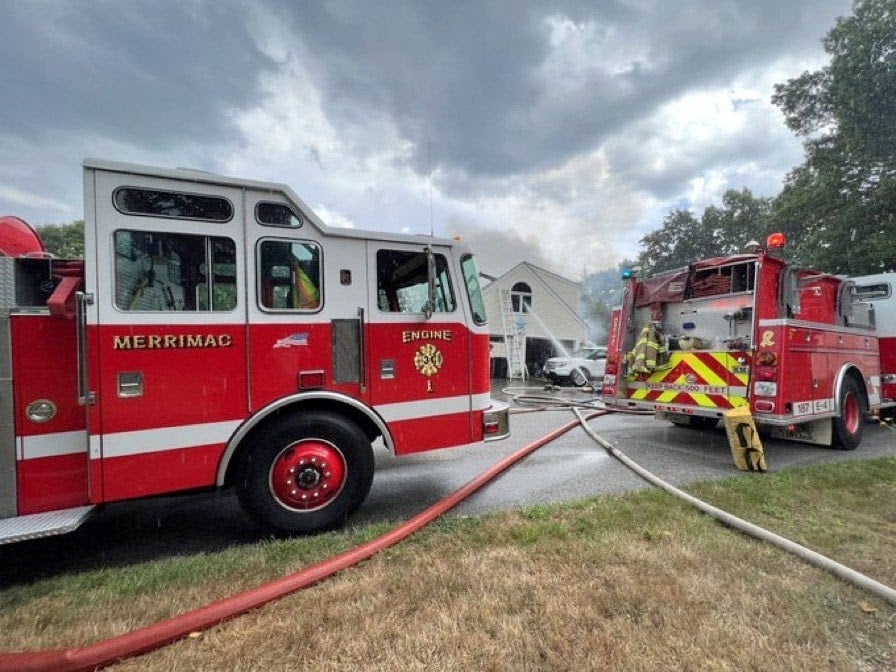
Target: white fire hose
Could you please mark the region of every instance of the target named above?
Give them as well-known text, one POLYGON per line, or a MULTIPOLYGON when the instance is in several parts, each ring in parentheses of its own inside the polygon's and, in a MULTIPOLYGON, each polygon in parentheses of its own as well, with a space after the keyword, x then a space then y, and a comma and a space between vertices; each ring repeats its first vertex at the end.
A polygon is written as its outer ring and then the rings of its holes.
POLYGON ((896 605, 896 590, 829 558, 799 544, 717 508, 669 484, 634 462, 593 430, 578 408, 572 408, 584 430, 609 453, 648 482, 687 502, 726 525, 759 539, 773 544, 793 554, 811 564, 834 574, 842 579, 868 591, 891 604, 896 605))
MULTIPOLYGON (((576 415, 584 430, 611 455, 648 482, 685 501, 724 524, 756 538, 771 543, 817 567, 829 571, 840 578, 869 592, 896 606, 896 590, 808 548, 711 505, 669 484, 636 463, 594 431, 587 422, 580 409, 601 410, 611 410, 595 399, 577 401, 563 397, 530 393, 532 388, 507 388, 504 392, 516 402, 536 406, 531 410, 551 410, 570 408, 576 415)), ((634 414, 652 414, 651 412, 641 411, 634 414)))

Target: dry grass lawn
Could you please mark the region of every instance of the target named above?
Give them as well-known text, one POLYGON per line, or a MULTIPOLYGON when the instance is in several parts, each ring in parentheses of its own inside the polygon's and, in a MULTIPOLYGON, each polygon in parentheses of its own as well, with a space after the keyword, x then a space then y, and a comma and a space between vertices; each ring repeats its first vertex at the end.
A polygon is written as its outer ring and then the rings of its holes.
MULTIPOLYGON (((115 671, 290 670, 867 670, 896 670, 896 608, 776 549, 730 530, 657 491, 470 519, 449 517, 354 569, 192 638, 110 668, 115 671)), ((79 590, 53 585, 6 590, 0 597, 0 640, 5 650, 83 644, 203 603, 315 559, 293 557, 312 544, 323 543, 322 556, 372 533, 368 531, 262 544, 229 552, 222 558, 200 557, 191 571, 132 566, 129 572, 145 578, 142 586, 118 586, 123 577, 82 576, 79 590)), ((695 495, 825 553, 887 584, 896 586, 896 459, 888 458, 735 479, 690 489, 695 495)))

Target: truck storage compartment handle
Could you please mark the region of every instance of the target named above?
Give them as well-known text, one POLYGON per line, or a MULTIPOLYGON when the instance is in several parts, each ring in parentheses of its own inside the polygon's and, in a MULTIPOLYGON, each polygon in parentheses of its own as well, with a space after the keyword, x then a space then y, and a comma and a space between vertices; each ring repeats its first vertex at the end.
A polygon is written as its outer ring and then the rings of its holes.
POLYGON ((360 392, 366 392, 366 355, 365 330, 365 311, 363 307, 358 307, 357 312, 358 316, 359 342, 359 370, 360 392))

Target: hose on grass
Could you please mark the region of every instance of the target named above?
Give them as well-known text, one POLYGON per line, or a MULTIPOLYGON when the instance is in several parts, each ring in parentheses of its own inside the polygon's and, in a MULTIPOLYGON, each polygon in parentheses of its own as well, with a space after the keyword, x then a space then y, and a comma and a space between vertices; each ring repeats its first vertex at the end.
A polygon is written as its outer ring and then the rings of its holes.
POLYGON ((896 590, 806 547, 717 508, 669 484, 633 461, 598 434, 587 422, 588 418, 581 413, 579 409, 573 409, 584 430, 611 455, 648 482, 685 501, 724 524, 756 538, 765 541, 793 554, 812 565, 832 573, 842 579, 871 593, 896 606, 896 590))
MULTIPOLYGON (((294 573, 230 597, 132 631, 82 647, 47 651, 0 653, 0 672, 84 672, 101 668, 122 660, 148 652, 184 638, 194 632, 202 631, 318 582, 366 559, 408 537, 467 498, 517 462, 558 437, 579 426, 579 420, 573 420, 507 456, 457 490, 402 524, 377 538, 294 573)), ((607 411, 596 411, 582 417, 595 418, 607 411)))
POLYGON ((577 400, 547 395, 515 394, 509 387, 507 392, 517 404, 538 405, 537 411, 571 407, 577 418, 504 458, 457 490, 382 536, 294 573, 225 599, 127 633, 83 647, 47 651, 0 653, 0 672, 36 672, 40 671, 77 672, 99 669, 113 663, 148 652, 184 638, 194 632, 207 629, 316 583, 364 560, 400 542, 461 502, 526 456, 579 425, 609 453, 647 481, 690 503, 703 512, 740 531, 773 544, 896 605, 896 593, 893 589, 811 550, 714 507, 672 486, 638 465, 601 437, 589 426, 588 421, 610 412, 596 399, 577 400))

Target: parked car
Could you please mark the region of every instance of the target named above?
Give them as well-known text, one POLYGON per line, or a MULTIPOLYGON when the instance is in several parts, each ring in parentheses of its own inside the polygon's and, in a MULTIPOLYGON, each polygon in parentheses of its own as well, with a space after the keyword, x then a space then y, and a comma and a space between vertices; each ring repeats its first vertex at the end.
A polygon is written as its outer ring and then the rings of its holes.
POLYGON ((567 356, 550 357, 543 366, 543 375, 555 384, 568 383, 578 386, 582 386, 593 380, 597 380, 603 378, 606 361, 607 351, 605 347, 584 347, 567 356))

